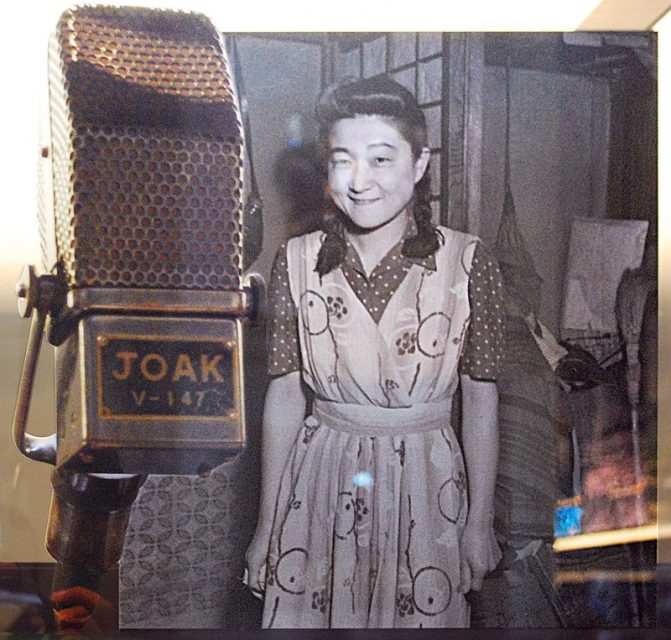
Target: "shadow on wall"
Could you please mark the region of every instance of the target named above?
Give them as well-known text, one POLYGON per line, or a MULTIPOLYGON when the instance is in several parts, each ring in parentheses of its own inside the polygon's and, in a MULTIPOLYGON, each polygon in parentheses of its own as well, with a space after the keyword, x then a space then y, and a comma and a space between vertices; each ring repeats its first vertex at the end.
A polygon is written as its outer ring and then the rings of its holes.
POLYGON ((325 167, 326 161, 321 146, 317 143, 307 143, 288 147, 281 151, 274 165, 274 178, 284 203, 288 222, 288 233, 290 237, 314 231, 320 228, 321 213, 327 203, 327 196, 325 192, 326 172, 325 167))

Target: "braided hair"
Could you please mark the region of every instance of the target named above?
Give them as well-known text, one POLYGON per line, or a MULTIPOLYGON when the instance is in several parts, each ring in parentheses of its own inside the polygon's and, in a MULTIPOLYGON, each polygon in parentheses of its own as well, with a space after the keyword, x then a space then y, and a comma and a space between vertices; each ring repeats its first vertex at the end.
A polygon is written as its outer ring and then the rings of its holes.
MULTIPOLYGON (((339 120, 360 115, 376 115, 388 119, 410 145, 415 160, 419 158, 427 143, 427 133, 424 115, 412 94, 406 89, 385 75, 361 80, 349 80, 333 85, 325 91, 317 103, 316 114, 322 140, 325 144, 333 126, 339 120)), ((412 207, 418 235, 404 239, 401 251, 404 256, 414 258, 425 258, 435 253, 441 243, 442 235, 432 222, 430 174, 428 166, 422 177, 415 186, 412 207)), ((321 277, 341 265, 346 255, 345 222, 343 215, 333 202, 322 212, 322 225, 325 235, 319 253, 315 270, 321 277)))

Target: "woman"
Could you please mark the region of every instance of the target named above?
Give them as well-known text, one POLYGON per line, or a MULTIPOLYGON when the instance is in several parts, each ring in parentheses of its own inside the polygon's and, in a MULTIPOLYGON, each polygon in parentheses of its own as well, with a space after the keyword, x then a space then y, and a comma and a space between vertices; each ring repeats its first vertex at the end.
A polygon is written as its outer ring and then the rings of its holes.
POLYGON ((317 115, 328 154, 328 192, 335 208, 324 213, 324 230, 293 238, 278 253, 271 280, 270 383, 265 405, 262 452, 262 493, 258 527, 247 554, 249 587, 264 593, 264 627, 368 627, 469 626, 469 612, 464 593, 481 585, 484 574, 495 567, 500 555, 492 534, 492 503, 497 453, 495 373, 499 335, 500 277, 475 237, 432 226, 427 167, 429 161, 424 116, 409 91, 385 77, 345 83, 328 90, 318 104, 317 115), (461 378, 465 470, 459 444, 450 425, 451 400, 461 378), (305 386, 315 394, 311 414, 305 419, 305 386), (474 328, 468 329, 473 305, 473 323, 484 342, 473 345, 474 328))

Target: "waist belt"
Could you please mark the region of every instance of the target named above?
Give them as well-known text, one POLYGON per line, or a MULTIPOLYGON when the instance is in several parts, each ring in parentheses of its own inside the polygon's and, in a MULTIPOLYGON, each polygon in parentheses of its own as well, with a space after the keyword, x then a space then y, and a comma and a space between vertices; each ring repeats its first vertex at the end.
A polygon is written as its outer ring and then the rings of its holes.
POLYGON ((426 432, 432 430, 450 428, 451 400, 417 404, 410 407, 389 408, 372 405, 364 405, 341 403, 315 399, 312 413, 319 422, 340 431, 367 436, 392 436, 426 432))

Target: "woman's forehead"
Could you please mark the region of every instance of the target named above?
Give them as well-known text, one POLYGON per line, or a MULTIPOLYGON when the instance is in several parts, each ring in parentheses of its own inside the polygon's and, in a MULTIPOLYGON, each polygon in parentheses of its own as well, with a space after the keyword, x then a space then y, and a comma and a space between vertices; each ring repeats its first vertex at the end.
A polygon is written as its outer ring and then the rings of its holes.
POLYGON ((409 145, 400 132, 393 119, 386 116, 367 114, 356 114, 355 116, 338 120, 332 125, 328 141, 330 149, 336 146, 368 146, 372 144, 387 144, 397 147, 404 143, 409 145))

